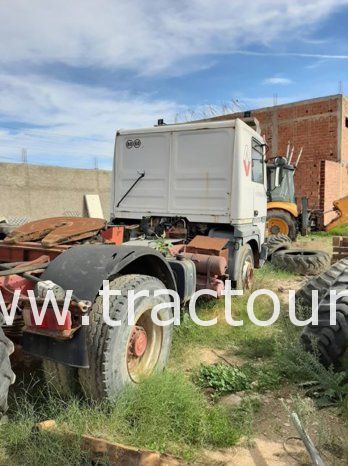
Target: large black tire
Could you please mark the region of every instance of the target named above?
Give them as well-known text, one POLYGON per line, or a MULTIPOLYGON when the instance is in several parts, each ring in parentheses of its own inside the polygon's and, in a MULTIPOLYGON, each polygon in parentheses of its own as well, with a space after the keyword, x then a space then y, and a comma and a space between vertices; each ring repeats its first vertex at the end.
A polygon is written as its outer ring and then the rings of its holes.
POLYGON ((270 261, 272 255, 274 252, 283 250, 288 249, 291 247, 291 240, 287 235, 281 234, 277 234, 279 235, 272 235, 268 237, 267 238, 266 242, 267 246, 267 257, 270 261))
MULTIPOLYGON (((306 308, 311 308, 312 302, 312 291, 317 290, 319 303, 318 314, 319 317, 317 326, 311 325, 307 325, 303 330, 300 338, 303 345, 306 350, 311 352, 318 353, 321 361, 325 366, 334 365, 338 365, 341 357, 347 349, 348 345, 348 298, 344 297, 337 300, 336 315, 336 325, 330 326, 330 290, 336 290, 336 293, 347 290, 348 284, 348 259, 342 259, 321 275, 310 280, 296 293, 296 302, 297 306, 303 306, 306 308)), ((308 318, 311 313, 304 317, 308 318)))
POLYGON ((338 301, 336 309, 336 325, 330 325, 330 305, 326 297, 318 308, 318 315, 319 317, 317 326, 310 324, 305 327, 301 334, 300 338, 303 345, 306 350, 318 355, 321 362, 326 366, 332 365, 336 366, 339 364, 341 356, 345 353, 348 347, 348 298, 343 298, 338 301))
MULTIPOLYGON (((88 350, 90 369, 79 369, 79 378, 82 389, 86 396, 95 400, 112 399, 119 394, 126 385, 138 383, 143 377, 164 369, 169 358, 173 329, 173 325, 162 327, 155 325, 149 317, 149 313, 156 304, 169 302, 169 296, 161 296, 154 298, 151 294, 154 290, 166 288, 164 284, 156 278, 143 275, 126 275, 117 278, 110 283, 110 289, 121 290, 121 296, 110 296, 110 319, 122 321, 121 326, 110 326, 105 323, 103 317, 103 304, 102 297, 98 296, 91 310, 87 336, 88 350), (129 326, 127 322, 127 293, 132 290, 136 293, 142 290, 150 290, 150 298, 144 297, 135 300, 135 321, 138 327, 145 329, 149 342, 142 356, 133 356, 133 347, 135 326, 129 326)), ((163 321, 172 318, 172 310, 167 308, 161 311, 160 317, 163 321)))
POLYGON ((14 350, 14 345, 5 335, 2 328, 0 328, 0 416, 6 412, 8 408, 8 396, 9 388, 15 381, 16 376, 15 375, 11 368, 10 356, 14 350))
POLYGON ((297 236, 297 222, 295 218, 288 212, 284 210, 280 209, 269 209, 267 212, 267 227, 269 236, 282 234, 286 235, 293 241, 295 241, 297 236), (276 221, 271 222, 273 218, 276 221))
POLYGON ((336 289, 337 293, 348 288, 348 258, 339 261, 334 264, 326 271, 320 275, 312 278, 305 283, 296 293, 296 302, 304 306, 311 306, 312 302, 312 291, 317 289, 319 304, 329 293, 330 289, 336 289))
POLYGON ((238 256, 237 259, 238 261, 236 265, 236 289, 247 290, 251 288, 253 278, 254 270, 254 257, 253 252, 249 244, 245 244, 237 252, 238 256))
POLYGON ((44 374, 45 380, 52 393, 56 394, 62 398, 73 396, 79 394, 80 390, 79 391, 78 376, 77 369, 72 367, 66 366, 56 362, 49 360, 42 360, 42 369, 44 374))
POLYGON ((306 275, 319 275, 330 267, 330 255, 323 251, 292 249, 277 252, 272 255, 272 264, 276 267, 290 272, 295 274, 306 275))

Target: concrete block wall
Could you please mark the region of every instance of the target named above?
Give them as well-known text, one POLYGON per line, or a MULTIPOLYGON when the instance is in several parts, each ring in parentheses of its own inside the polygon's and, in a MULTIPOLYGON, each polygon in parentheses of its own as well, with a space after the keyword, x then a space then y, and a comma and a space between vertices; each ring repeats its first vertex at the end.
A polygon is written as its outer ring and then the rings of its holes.
POLYGON ((105 218, 109 218, 110 208, 111 172, 104 170, 98 170, 76 169, 25 164, 16 164, 0 163, 0 215, 5 217, 24 216, 33 220, 41 218, 66 215, 68 211, 81 215, 86 215, 86 208, 84 202, 84 194, 99 194, 105 218))

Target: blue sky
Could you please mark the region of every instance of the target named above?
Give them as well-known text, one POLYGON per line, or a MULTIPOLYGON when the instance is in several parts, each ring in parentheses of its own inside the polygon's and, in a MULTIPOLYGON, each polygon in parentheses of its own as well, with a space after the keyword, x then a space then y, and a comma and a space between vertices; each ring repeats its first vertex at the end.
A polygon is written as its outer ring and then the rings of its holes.
POLYGON ((275 93, 280 103, 338 93, 339 81, 348 95, 348 0, 172 0, 49 0, 2 0, 0 4, 0 161, 20 161, 22 148, 26 148, 29 162, 92 168, 97 157, 99 168, 111 168, 113 153, 113 139, 117 128, 152 126, 161 116, 168 122, 200 117, 213 111, 219 113, 241 109, 245 110, 273 104, 273 97, 275 93))

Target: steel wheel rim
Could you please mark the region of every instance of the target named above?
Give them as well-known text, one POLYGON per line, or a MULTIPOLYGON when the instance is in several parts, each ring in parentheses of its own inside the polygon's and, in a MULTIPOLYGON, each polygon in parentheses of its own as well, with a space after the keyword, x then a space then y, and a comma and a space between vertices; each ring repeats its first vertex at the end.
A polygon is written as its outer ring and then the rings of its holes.
POLYGON ((130 377, 135 383, 139 383, 143 378, 150 375, 154 370, 157 364, 162 348, 163 332, 163 328, 154 324, 151 318, 151 309, 147 309, 138 316, 134 326, 133 325, 128 339, 127 346, 126 361, 128 373, 130 377), (140 356, 139 351, 136 350, 134 342, 134 331, 140 330, 146 334, 146 347, 144 352, 140 356))
POLYGON ((242 278, 243 288, 247 290, 251 288, 251 284, 253 279, 253 271, 254 271, 252 262, 251 258, 247 258, 244 263, 243 265, 242 274, 242 278))
POLYGON ((283 219, 279 218, 272 218, 268 220, 268 231, 270 235, 272 235, 283 234, 288 235, 289 231, 289 227, 287 223, 283 219))

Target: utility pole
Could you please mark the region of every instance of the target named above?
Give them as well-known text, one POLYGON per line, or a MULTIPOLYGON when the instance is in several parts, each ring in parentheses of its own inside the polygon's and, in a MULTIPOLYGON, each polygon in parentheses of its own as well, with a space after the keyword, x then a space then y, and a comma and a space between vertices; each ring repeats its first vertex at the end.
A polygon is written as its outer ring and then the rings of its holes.
POLYGON ((98 170, 98 157, 95 157, 94 160, 94 169, 97 170, 98 170))
POLYGON ((27 163, 27 150, 26 148, 22 148, 21 154, 22 158, 22 163, 27 163))

